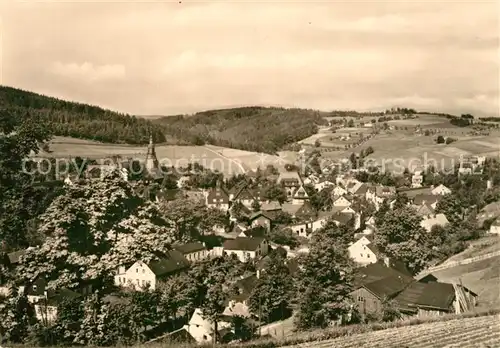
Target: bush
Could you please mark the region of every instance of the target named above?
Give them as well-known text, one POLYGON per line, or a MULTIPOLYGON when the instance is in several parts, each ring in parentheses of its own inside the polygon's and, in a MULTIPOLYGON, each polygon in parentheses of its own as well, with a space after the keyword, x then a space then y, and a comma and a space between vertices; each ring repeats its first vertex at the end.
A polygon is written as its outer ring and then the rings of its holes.
POLYGON ((438 144, 442 144, 445 143, 445 140, 443 136, 441 135, 439 135, 436 140, 438 144))

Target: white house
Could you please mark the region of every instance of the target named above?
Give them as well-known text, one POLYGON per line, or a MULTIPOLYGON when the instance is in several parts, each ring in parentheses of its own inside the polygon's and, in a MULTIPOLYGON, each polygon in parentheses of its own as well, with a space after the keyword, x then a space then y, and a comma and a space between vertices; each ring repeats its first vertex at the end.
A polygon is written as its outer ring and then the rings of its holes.
POLYGON ((237 316, 245 318, 248 318, 252 316, 249 307, 248 300, 257 284, 261 271, 257 269, 256 275, 251 275, 244 278, 240 279, 234 284, 234 288, 236 289, 236 293, 229 297, 229 302, 224 311, 222 316, 232 317, 237 316))
POLYGON ((34 303, 35 317, 43 323, 50 323, 54 322, 57 318, 58 308, 64 301, 68 301, 75 300, 82 296, 78 293, 65 288, 55 291, 45 292, 44 297, 39 299, 34 303))
POLYGON ((229 194, 222 187, 218 186, 218 187, 214 188, 207 192, 205 196, 205 200, 207 207, 212 208, 217 208, 223 211, 228 211, 230 203, 229 194))
POLYGON ((443 195, 451 194, 452 191, 444 185, 442 184, 440 184, 440 185, 432 189, 431 193, 434 195, 443 195))
POLYGON ((117 273, 114 278, 115 285, 122 287, 131 287, 138 291, 140 291, 148 287, 152 290, 156 289, 159 281, 184 270, 189 267, 189 262, 182 253, 176 250, 172 250, 168 252, 167 257, 146 263, 141 261, 137 261, 131 267, 120 266, 117 273))
POLYGON ((187 243, 182 245, 176 246, 175 249, 183 254, 185 258, 191 262, 197 262, 205 259, 210 256, 210 252, 206 247, 205 243, 196 242, 187 243))
POLYGON ((252 259, 255 259, 267 255, 269 248, 268 242, 263 238, 258 238, 238 237, 232 240, 226 240, 223 244, 224 252, 227 254, 235 254, 241 262, 246 262, 252 259))
POLYGON ((301 186, 297 188, 293 195, 292 200, 292 204, 295 205, 301 205, 305 202, 304 201, 309 199, 309 197, 304 187, 302 186, 301 186))
POLYGON ((421 222, 421 226, 428 232, 430 232, 433 226, 438 225, 443 227, 447 225, 449 222, 445 215, 441 213, 440 214, 436 214, 432 215, 424 216, 422 221, 421 222))
POLYGON ((500 235, 500 218, 497 218, 491 225, 489 230, 488 233, 493 234, 500 235))
POLYGON ((294 235, 307 238, 310 238, 311 231, 309 227, 309 224, 305 222, 301 222, 303 223, 294 224, 288 227, 292 230, 292 231, 294 235))
POLYGON ((334 187, 332 191, 332 196, 335 198, 342 196, 348 193, 347 192, 344 188, 338 185, 334 187))
POLYGON ((318 192, 322 191, 324 189, 336 185, 330 181, 326 180, 319 182, 315 184, 314 185, 315 190, 318 192))
POLYGON ((378 251, 376 248, 366 236, 362 236, 362 237, 348 247, 349 257, 354 260, 356 263, 364 265, 377 262, 378 256, 378 251))
POLYGON ((415 171, 412 176, 412 182, 411 187, 413 188, 417 188, 422 187, 423 180, 423 176, 421 171, 415 171))
POLYGON ((346 198, 344 196, 340 196, 333 202, 333 206, 338 207, 347 207, 351 206, 352 203, 346 198))
MULTIPOLYGON (((213 341, 214 331, 214 324, 209 320, 204 318, 203 313, 201 309, 197 308, 194 312, 188 324, 183 327, 196 341, 199 344, 208 344, 213 341)), ((217 324, 217 336, 222 336, 229 331, 230 333, 231 323, 223 321, 219 321, 217 324)))

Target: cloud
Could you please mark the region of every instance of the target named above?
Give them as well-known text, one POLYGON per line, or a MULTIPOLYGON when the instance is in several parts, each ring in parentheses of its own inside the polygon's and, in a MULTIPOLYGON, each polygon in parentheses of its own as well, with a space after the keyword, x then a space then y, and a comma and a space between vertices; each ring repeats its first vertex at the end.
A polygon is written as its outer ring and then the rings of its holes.
POLYGON ((93 82, 118 79, 124 79, 126 75, 124 65, 107 65, 95 66, 91 63, 85 62, 81 64, 73 63, 69 63, 65 64, 60 62, 54 62, 49 70, 52 73, 66 78, 82 80, 93 82))
POLYGON ((189 112, 232 105, 260 104, 318 108, 325 110, 340 109, 381 109, 407 103, 416 108, 436 108, 443 112, 461 113, 465 108, 470 113, 498 115, 499 73, 498 53, 499 23, 496 4, 488 3, 392 1, 340 2, 187 2, 88 2, 11 2, 6 6, 1 1, 3 78, 5 84, 105 106, 119 111, 140 114, 164 114, 189 112))

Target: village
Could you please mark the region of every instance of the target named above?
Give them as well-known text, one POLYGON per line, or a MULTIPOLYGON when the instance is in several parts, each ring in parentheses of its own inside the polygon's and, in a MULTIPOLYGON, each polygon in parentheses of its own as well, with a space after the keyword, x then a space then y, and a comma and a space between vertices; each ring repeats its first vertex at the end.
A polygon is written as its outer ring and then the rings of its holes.
MULTIPOLYGON (((279 256, 291 276, 301 271, 301 259, 310 252, 310 241, 333 226, 353 230, 352 239, 347 241, 345 251, 355 267, 355 275, 349 295, 351 305, 362 318, 375 318, 377 314, 384 311, 388 302, 398 314, 392 320, 411 317, 424 317, 471 311, 478 304, 478 294, 464 284, 441 282, 430 273, 422 277, 417 276, 424 267, 409 270, 406 262, 379 250, 375 241, 380 225, 378 212, 384 210, 389 216, 394 209, 408 209, 419 219, 420 229, 430 235, 446 229, 450 222, 439 204, 452 194, 452 189, 443 184, 424 186, 424 172, 416 171, 409 176, 407 187, 398 187, 357 180, 360 168, 342 173, 332 173, 332 168, 327 167, 318 173, 310 170, 305 174, 298 166, 290 166, 290 170, 279 172, 269 166, 265 174, 250 173, 239 177, 238 182, 228 187, 231 178, 216 179, 214 187, 201 189, 190 188, 190 175, 175 176, 176 183, 167 189, 152 138, 144 162, 146 187, 157 183, 158 189, 139 191, 155 204, 186 199, 199 202, 211 211, 217 211, 228 219, 215 222, 203 235, 215 238, 218 242, 206 243, 200 239, 181 244, 177 243, 158 260, 146 261, 139 257, 134 262, 121 265, 110 275, 118 291, 135 292, 154 291, 173 278, 186 273, 198 264, 222 257, 229 257, 242 264, 245 271, 230 281, 237 290, 228 292, 216 326, 200 307, 183 314, 185 320, 167 329, 157 330, 150 340, 162 339, 187 341, 200 344, 241 339, 235 331, 234 319, 239 318, 249 323, 253 335, 282 336, 292 328, 293 306, 288 307, 289 313, 264 319, 250 302, 251 297, 266 271, 269 260, 279 256), (321 206, 318 202, 319 196, 324 198, 321 206)), ((58 319, 58 307, 66 300, 83 301, 97 290, 91 285, 74 288, 48 289, 44 276, 38 276, 35 281, 21 285, 19 291, 25 293, 29 302, 33 304, 37 320, 48 327, 58 319)), ((126 170, 117 166, 90 165, 82 177, 67 176, 63 183, 67 188, 86 181, 101 181, 115 171, 121 180, 133 185, 126 170)), ((481 214, 492 223, 485 233, 498 235, 500 230, 500 211, 486 207, 481 214)), ((2 263, 14 275, 26 252, 22 250, 5 254, 2 263)), ((474 158, 471 166, 459 167, 456 175, 464 177, 472 175, 470 171, 485 167, 486 158, 474 158)), ((3 276, 1 294, 9 296, 12 284, 3 276)), ((116 301, 118 296, 111 294, 104 297, 104 301, 116 301)), ((493 187, 491 180, 487 180, 485 189, 490 191, 493 187)))

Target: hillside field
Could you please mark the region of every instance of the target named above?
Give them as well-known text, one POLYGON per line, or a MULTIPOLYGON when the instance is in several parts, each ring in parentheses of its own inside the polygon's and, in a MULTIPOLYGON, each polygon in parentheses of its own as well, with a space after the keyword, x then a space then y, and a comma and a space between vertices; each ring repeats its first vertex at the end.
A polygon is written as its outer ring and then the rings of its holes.
POLYGON ((477 347, 498 347, 500 344, 500 334, 499 315, 473 318, 461 319, 389 329, 342 337, 330 340, 320 341, 305 343, 287 347, 316 348, 424 348, 445 348, 458 347, 462 348, 477 347))
MULTIPOLYGON (((162 164, 169 166, 185 166, 191 162, 198 162, 207 168, 219 171, 227 175, 237 175, 252 170, 256 170, 259 166, 264 169, 267 164, 271 164, 279 169, 283 167, 287 159, 281 159, 280 157, 246 151, 208 145, 206 146, 187 146, 165 145, 160 144, 155 146, 158 159, 162 164)), ((146 146, 139 146, 101 143, 92 141, 65 137, 54 137, 50 144, 51 153, 41 152, 38 157, 50 157, 57 158, 78 157, 93 159, 101 159, 110 158, 115 155, 119 155, 125 158, 131 158, 143 160, 145 156, 147 148, 146 146)))

